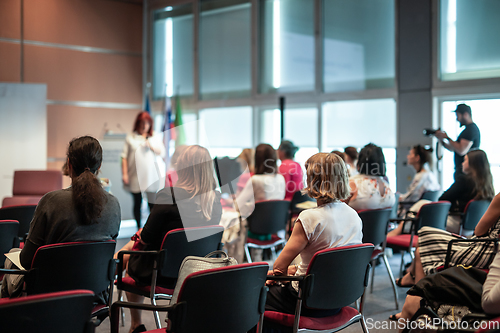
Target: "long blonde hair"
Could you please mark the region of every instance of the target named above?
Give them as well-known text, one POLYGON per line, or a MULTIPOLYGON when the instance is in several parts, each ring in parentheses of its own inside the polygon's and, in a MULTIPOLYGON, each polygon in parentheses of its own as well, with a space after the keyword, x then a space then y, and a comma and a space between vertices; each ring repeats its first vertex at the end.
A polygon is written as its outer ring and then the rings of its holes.
POLYGON ((176 168, 178 176, 176 187, 182 188, 191 193, 193 198, 199 195, 201 209, 202 213, 207 220, 211 219, 213 205, 216 198, 215 190, 216 184, 214 176, 213 161, 207 149, 198 145, 193 145, 185 148, 177 160, 176 168))

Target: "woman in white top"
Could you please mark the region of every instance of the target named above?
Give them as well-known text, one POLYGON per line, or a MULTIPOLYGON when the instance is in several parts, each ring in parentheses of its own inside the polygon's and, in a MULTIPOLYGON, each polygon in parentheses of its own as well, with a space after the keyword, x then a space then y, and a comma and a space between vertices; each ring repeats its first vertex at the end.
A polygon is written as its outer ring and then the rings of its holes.
POLYGON ((163 157, 165 154, 165 148, 162 141, 157 136, 153 136, 153 121, 151 117, 146 111, 139 113, 135 120, 133 132, 127 135, 121 156, 122 160, 122 179, 125 189, 132 194, 134 202, 133 211, 138 229, 140 229, 141 216, 142 192, 146 192, 150 209, 151 209, 154 202, 155 193, 164 186, 161 181, 165 176, 165 168, 163 160, 157 156, 163 157))
POLYGON ((357 165, 358 174, 350 178, 349 184, 351 188, 351 196, 349 200, 349 206, 358 211, 368 209, 378 209, 392 207, 395 202, 395 197, 386 178, 386 165, 384 156, 381 148, 371 143, 361 149, 357 165))
MULTIPOLYGON (((318 207, 302 211, 295 223, 291 237, 275 262, 270 275, 305 275, 308 266, 315 253, 321 250, 335 247, 358 244, 362 243, 362 223, 356 211, 340 200, 346 200, 350 194, 347 166, 337 154, 319 153, 309 158, 306 163, 307 186, 304 190, 308 195, 317 200, 318 207), (299 255, 299 265, 289 265, 299 255)), ((298 285, 297 283, 288 283, 283 286, 274 284, 272 280, 267 282, 270 286, 266 303, 266 310, 283 312, 293 314, 295 310, 298 285)), ((339 310, 314 310, 303 308, 301 313, 306 316, 319 317, 330 316, 339 310)))

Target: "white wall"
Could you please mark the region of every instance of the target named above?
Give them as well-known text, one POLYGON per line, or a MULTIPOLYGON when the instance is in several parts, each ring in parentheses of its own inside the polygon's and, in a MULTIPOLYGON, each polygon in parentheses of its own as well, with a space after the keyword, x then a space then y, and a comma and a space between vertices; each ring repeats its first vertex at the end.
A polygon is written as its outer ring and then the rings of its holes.
POLYGON ((26 84, 0 83, 0 199, 12 195, 12 183, 14 170, 45 170, 47 166, 47 117, 46 104, 47 88, 45 84, 26 84))

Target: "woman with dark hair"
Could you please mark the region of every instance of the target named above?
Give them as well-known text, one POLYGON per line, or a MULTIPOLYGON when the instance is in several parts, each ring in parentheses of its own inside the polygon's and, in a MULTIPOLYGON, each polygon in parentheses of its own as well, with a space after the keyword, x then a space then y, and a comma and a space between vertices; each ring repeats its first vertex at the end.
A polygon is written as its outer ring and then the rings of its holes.
MULTIPOLYGON (((31 266, 32 260, 38 248, 44 245, 67 242, 80 241, 104 241, 117 238, 121 220, 120 207, 117 199, 103 189, 99 180, 96 176, 102 162, 102 149, 99 143, 95 138, 86 136, 71 140, 67 154, 67 169, 72 181, 70 188, 50 192, 43 196, 37 206, 24 247, 20 251, 20 264, 27 269, 31 266)), ((2 297, 17 295, 22 289, 22 280, 13 275, 6 275, 2 284, 2 297)))
MULTIPOLYGON (((482 200, 492 200, 494 192, 489 164, 486 154, 481 150, 473 150, 466 155, 462 164, 465 175, 458 177, 455 183, 441 196, 440 200, 452 201, 452 208, 464 209, 467 202, 473 199, 482 200)), ((460 237, 446 231, 430 227, 422 227, 418 232, 418 246, 412 266, 408 269, 409 273, 396 283, 401 286, 407 286, 415 283, 425 276, 436 272, 436 268, 443 265, 449 241, 460 237)), ((460 264, 486 269, 493 259, 495 253, 494 244, 490 243, 458 243, 453 246, 454 251, 450 261, 452 266, 460 264)), ((475 228, 473 238, 498 238, 500 231, 500 224, 498 219, 485 214, 475 228)), ((450 219, 448 219, 447 230, 449 227, 450 219)), ((451 227, 456 228, 453 224, 451 227)))
POLYGON ((357 174, 358 174, 357 168, 356 166, 358 159, 359 154, 358 153, 357 149, 355 147, 349 146, 344 149, 345 159, 345 161, 348 167, 349 176, 351 177, 357 174))
POLYGON ((128 134, 125 140, 125 144, 121 155, 122 169, 122 179, 125 189, 131 193, 133 197, 133 213, 139 230, 141 223, 141 216, 142 192, 145 192, 148 202, 150 211, 154 202, 155 193, 162 188, 158 180, 163 178, 165 172, 165 168, 162 164, 162 159, 156 159, 157 156, 163 157, 165 154, 165 148, 161 140, 153 134, 153 120, 148 112, 143 111, 138 114, 134 123, 133 133, 128 134))
MULTIPOLYGON (((158 192, 156 202, 144 227, 138 235, 144 251, 159 250, 165 236, 169 231, 180 228, 206 226, 219 224, 222 212, 219 192, 215 190, 216 182, 214 175, 213 161, 207 149, 198 145, 190 145, 183 148, 176 162, 176 167, 178 179, 174 187, 167 187, 158 192)), ((127 275, 131 276, 139 285, 150 285, 154 262, 150 256, 132 256, 124 255, 124 267, 127 267, 127 275)), ((142 323, 140 310, 131 309, 131 323, 130 332, 142 332, 147 330, 142 323)), ((129 301, 142 303, 143 297, 139 295, 126 292, 129 301)), ((158 280, 163 285, 175 287, 175 279, 158 280)), ((121 250, 132 250, 135 241, 130 241, 121 250)))
MULTIPOLYGON (((229 254, 234 257, 240 263, 243 259, 243 248, 246 234, 244 235, 246 220, 243 220, 243 228, 239 227, 240 216, 244 219, 250 215, 253 211, 255 206, 255 202, 267 200, 283 200, 285 196, 285 181, 283 176, 277 173, 277 160, 276 151, 268 144, 260 144, 255 148, 254 163, 254 173, 241 191, 236 197, 236 201, 234 204, 234 209, 225 210, 222 216, 220 224, 226 229, 223 237, 223 241, 229 254)), ((270 235, 257 235, 251 234, 252 238, 264 240, 270 239, 270 235)), ((259 256, 262 250, 252 249, 252 256, 259 256)))
POLYGON ((287 140, 283 140, 280 145, 278 149, 278 156, 281 161, 281 164, 279 168, 279 173, 284 176, 285 180, 286 187, 286 191, 285 200, 292 200, 293 196, 297 191, 302 190, 303 186, 303 172, 300 164, 294 161, 295 154, 299 148, 295 146, 292 142, 287 140))
POLYGON ((381 148, 371 143, 361 149, 357 165, 358 174, 350 178, 351 196, 349 200, 349 205, 357 211, 367 209, 375 209, 391 207, 394 205, 395 197, 386 179, 386 165, 384 156, 381 148))
MULTIPOLYGON (((441 196, 439 200, 451 201, 452 205, 449 212, 458 213, 463 213, 468 202, 473 199, 478 200, 487 200, 491 201, 495 194, 493 185, 489 162, 485 152, 481 150, 472 150, 464 156, 464 160, 462 164, 463 175, 458 176, 455 182, 441 196)), ((447 225, 446 229, 451 232, 459 233, 461 219, 459 214, 448 215, 447 225)))

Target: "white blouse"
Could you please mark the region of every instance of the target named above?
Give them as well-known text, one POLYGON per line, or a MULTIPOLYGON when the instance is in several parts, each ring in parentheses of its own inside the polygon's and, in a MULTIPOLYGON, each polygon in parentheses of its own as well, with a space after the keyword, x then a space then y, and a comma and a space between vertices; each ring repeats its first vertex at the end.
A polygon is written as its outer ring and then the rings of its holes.
POLYGON ((421 199, 423 193, 427 191, 437 191, 441 189, 436 177, 426 164, 425 164, 421 171, 416 174, 413 179, 412 182, 408 188, 407 192, 401 195, 399 201, 405 201, 415 202, 421 199))
POLYGON ((395 196, 393 192, 390 188, 388 182, 381 177, 377 176, 371 176, 362 174, 358 174, 350 178, 350 182, 355 184, 350 186, 353 194, 353 198, 350 200, 349 205, 350 206, 357 211, 367 209, 378 209, 392 207, 395 202, 395 196), (383 183, 385 188, 384 192, 380 195, 379 186, 379 182, 383 183))

